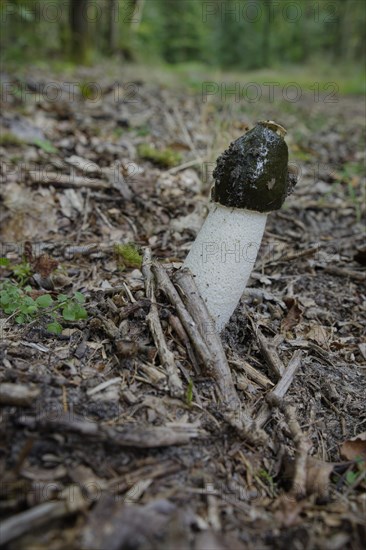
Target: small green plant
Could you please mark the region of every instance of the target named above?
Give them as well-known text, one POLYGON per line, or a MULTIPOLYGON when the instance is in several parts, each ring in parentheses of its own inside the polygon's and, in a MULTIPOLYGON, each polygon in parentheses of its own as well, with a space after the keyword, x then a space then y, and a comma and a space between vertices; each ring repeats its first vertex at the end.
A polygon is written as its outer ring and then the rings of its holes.
POLYGON ((271 494, 274 494, 275 490, 275 483, 271 474, 264 469, 260 469, 257 473, 259 479, 260 479, 269 487, 271 494))
POLYGON ((345 479, 348 486, 353 486, 353 484, 357 481, 359 474, 358 472, 350 471, 349 470, 346 474, 345 479))
POLYGON ((345 481, 348 487, 354 489, 362 484, 365 486, 366 472, 366 460, 365 455, 360 455, 355 458, 355 463, 352 469, 347 471, 345 477, 345 481))
POLYGON ((125 244, 115 244, 115 254, 116 254, 120 264, 120 267, 123 269, 127 267, 136 268, 141 268, 142 262, 142 257, 137 247, 132 243, 125 244))
POLYGON ((138 127, 136 131, 137 136, 142 137, 144 137, 150 134, 151 131, 150 130, 148 126, 144 125, 139 127, 138 127))
POLYGON ((57 153, 58 151, 49 140, 37 138, 35 138, 32 143, 47 153, 57 153))
POLYGON ((21 324, 29 323, 35 320, 42 321, 45 319, 49 320, 46 327, 49 332, 59 335, 62 331, 62 326, 59 321, 75 321, 87 318, 87 311, 82 305, 85 301, 85 297, 78 291, 71 297, 64 294, 59 294, 55 301, 50 294, 44 294, 35 298, 31 297, 32 289, 29 285, 23 288, 8 281, 6 281, 0 284, 0 308, 5 314, 15 318, 16 323, 21 324))
POLYGON ((125 131, 125 129, 120 127, 116 127, 113 131, 113 134, 117 139, 122 137, 124 135, 125 131))
POLYGON ((13 266, 9 266, 12 267, 14 277, 16 278, 20 285, 20 286, 24 286, 28 281, 32 275, 33 273, 31 266, 28 261, 22 261, 21 263, 13 266))
POLYGON ((83 306, 81 305, 85 303, 85 298, 83 294, 79 292, 75 292, 73 297, 71 298, 64 294, 60 294, 57 298, 58 306, 61 310, 63 319, 67 321, 75 321, 85 319, 87 318, 87 312, 83 306))
POLYGON ((186 402, 189 407, 191 407, 193 400, 193 383, 192 379, 189 379, 189 380, 186 392, 186 402))
POLYGON ((79 89, 83 100, 88 101, 95 101, 98 97, 100 89, 92 82, 90 82, 84 81, 86 82, 81 82, 79 85, 79 89))
POLYGON ((0 145, 3 146, 9 146, 9 147, 13 146, 17 146, 24 145, 25 142, 21 139, 16 136, 16 135, 9 131, 4 131, 6 132, 1 132, 0 137, 0 145))
POLYGON ((155 164, 165 167, 169 168, 178 165, 181 161, 181 155, 177 152, 170 148, 166 148, 161 150, 156 149, 150 145, 146 144, 140 144, 138 148, 138 153, 140 158, 151 161, 155 164))

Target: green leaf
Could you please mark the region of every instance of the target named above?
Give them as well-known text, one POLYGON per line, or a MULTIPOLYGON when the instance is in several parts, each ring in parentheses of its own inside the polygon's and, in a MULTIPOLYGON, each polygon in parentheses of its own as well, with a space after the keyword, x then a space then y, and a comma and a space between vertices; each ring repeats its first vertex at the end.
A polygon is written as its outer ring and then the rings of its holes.
POLYGON ((20 309, 21 313, 28 315, 32 315, 38 311, 38 309, 36 305, 29 305, 27 306, 21 306, 20 309))
POLYGON ((141 159, 149 160, 155 164, 165 167, 169 168, 178 164, 181 162, 181 154, 171 148, 167 148, 162 150, 158 150, 148 144, 144 143, 138 146, 138 153, 141 159))
POLYGON ((74 296, 77 301, 77 302, 81 303, 85 303, 86 299, 84 295, 80 292, 75 292, 75 294, 74 296))
POLYGON ((18 303, 11 303, 3 308, 4 312, 7 314, 11 314, 18 309, 19 305, 18 303))
POLYGON ((62 314, 63 318, 67 321, 73 321, 76 319, 74 307, 71 304, 67 304, 65 308, 63 309, 62 314))
POLYGON ((7 282, 5 282, 2 286, 1 290, 1 294, 4 295, 8 295, 11 301, 12 300, 13 301, 18 300, 22 293, 21 292, 16 286, 7 282))
POLYGON ((79 320, 83 319, 87 319, 88 315, 88 314, 85 308, 80 308, 79 306, 75 312, 76 319, 79 320))
POLYGON ((5 305, 9 304, 11 298, 7 292, 6 291, 2 291, 0 294, 0 303, 3 305, 5 305))
POLYGON ((56 322, 51 322, 53 323, 49 323, 46 328, 47 328, 48 332, 50 332, 54 334, 61 334, 62 332, 62 325, 56 322))
POLYGON ((47 294, 45 294, 38 297, 37 296, 36 303, 37 305, 42 308, 46 308, 50 306, 53 302, 51 295, 47 294))
POLYGON ((57 301, 60 302, 64 302, 68 300, 68 296, 64 294, 59 294, 57 297, 57 301))
POLYGON ((36 305, 36 302, 29 296, 23 296, 22 301, 23 304, 27 306, 31 306, 36 305))
POLYGON ((10 260, 8 258, 0 257, 0 267, 8 267, 10 264, 10 260))
POLYGON ((115 244, 115 252, 118 258, 122 258, 121 259, 126 267, 134 267, 141 268, 142 262, 142 257, 137 247, 132 243, 128 243, 124 244, 115 244))
POLYGON ((346 480, 347 484, 352 485, 356 481, 358 474, 357 472, 348 471, 346 474, 346 480))
POLYGON ((38 146, 41 149, 47 153, 57 153, 58 151, 49 140, 43 140, 39 138, 35 138, 33 141, 34 145, 38 146))
POLYGON ((18 324, 22 324, 25 323, 26 318, 25 315, 22 314, 18 315, 15 319, 15 320, 18 324))
POLYGON ((192 379, 189 379, 188 386, 186 392, 186 402, 188 406, 190 406, 192 405, 193 397, 193 383, 192 379))

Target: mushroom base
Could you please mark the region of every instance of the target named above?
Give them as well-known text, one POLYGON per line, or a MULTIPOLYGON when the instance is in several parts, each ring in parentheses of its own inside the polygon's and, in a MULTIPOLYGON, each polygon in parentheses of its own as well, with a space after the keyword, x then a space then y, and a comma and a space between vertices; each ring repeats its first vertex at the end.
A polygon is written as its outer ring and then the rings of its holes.
POLYGON ((212 202, 210 211, 184 263, 183 267, 189 268, 195 278, 195 282, 202 297, 215 324, 216 330, 221 331, 229 320, 237 305, 246 286, 255 262, 266 224, 267 214, 242 209, 230 208, 212 202))

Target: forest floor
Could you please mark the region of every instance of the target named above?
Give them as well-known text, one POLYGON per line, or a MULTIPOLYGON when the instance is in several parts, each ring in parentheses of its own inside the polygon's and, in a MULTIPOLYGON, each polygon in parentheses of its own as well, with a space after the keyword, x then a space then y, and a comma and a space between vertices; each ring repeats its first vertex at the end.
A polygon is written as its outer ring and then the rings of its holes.
POLYGON ((365 105, 361 96, 338 95, 336 87, 274 86, 272 96, 264 85, 248 88, 245 77, 237 83, 208 80, 194 87, 154 78, 153 71, 130 68, 118 73, 101 66, 62 75, 29 68, 21 73, 2 73, 1 162, 0 344, 1 468, 1 541, 10 549, 228 549, 360 549, 366 539, 366 343, 364 127, 365 105), (256 265, 243 299, 221 337, 243 412, 253 421, 250 431, 239 429, 226 413, 215 384, 182 327, 175 308, 157 287, 158 314, 165 338, 179 375, 181 391, 176 391, 161 360, 146 320, 152 304, 145 291, 146 273, 140 264, 146 246, 170 275, 181 265, 206 214, 215 158, 258 120, 274 120, 286 127, 290 161, 298 173, 298 184, 282 210, 270 214, 256 265), (276 400, 283 375, 292 371, 288 385, 276 400))

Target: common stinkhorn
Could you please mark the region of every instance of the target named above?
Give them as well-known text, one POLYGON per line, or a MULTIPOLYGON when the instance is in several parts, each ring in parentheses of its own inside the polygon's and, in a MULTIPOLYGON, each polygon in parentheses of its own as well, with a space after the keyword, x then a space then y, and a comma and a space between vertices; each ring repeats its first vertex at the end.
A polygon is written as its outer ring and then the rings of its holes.
POLYGON ((278 124, 272 121, 258 122, 254 128, 230 144, 229 148, 219 157, 213 175, 215 182, 211 192, 211 205, 209 213, 182 267, 190 268, 199 291, 205 302, 218 331, 222 330, 232 315, 244 291, 256 259, 263 235, 268 212, 281 208, 286 196, 291 192, 297 180, 288 170, 288 149, 284 137, 286 130, 278 124))

